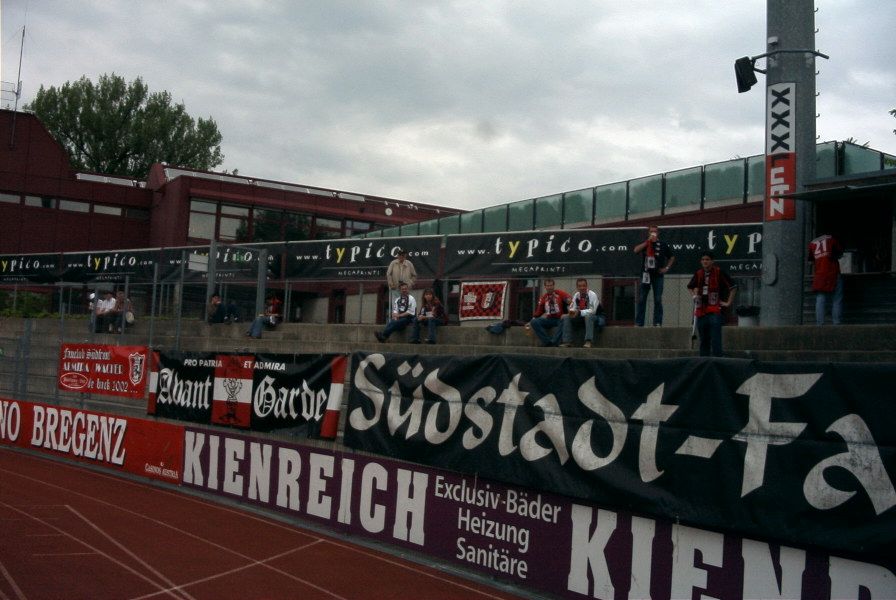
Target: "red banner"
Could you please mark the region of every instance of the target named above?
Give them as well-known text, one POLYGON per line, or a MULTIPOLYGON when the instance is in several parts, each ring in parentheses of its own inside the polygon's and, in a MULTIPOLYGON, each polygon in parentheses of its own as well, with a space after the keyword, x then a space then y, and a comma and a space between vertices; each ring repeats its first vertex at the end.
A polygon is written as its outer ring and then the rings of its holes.
POLYGON ((148 348, 141 346, 123 346, 92 344, 61 344, 58 371, 58 388, 62 390, 135 398, 144 398, 147 382, 148 348))
POLYGON ((214 373, 214 380, 211 417, 211 423, 249 429, 251 421, 253 386, 253 375, 255 359, 254 355, 221 354, 216 357, 217 364, 214 373))
POLYGON ((460 320, 471 320, 484 319, 491 320, 504 318, 504 304, 507 282, 489 281, 491 282, 470 282, 462 283, 459 316, 460 320))
POLYGON ((44 452, 106 467, 141 476, 179 484, 182 472, 184 430, 182 426, 71 408, 4 399, 0 399, 0 443, 44 452))

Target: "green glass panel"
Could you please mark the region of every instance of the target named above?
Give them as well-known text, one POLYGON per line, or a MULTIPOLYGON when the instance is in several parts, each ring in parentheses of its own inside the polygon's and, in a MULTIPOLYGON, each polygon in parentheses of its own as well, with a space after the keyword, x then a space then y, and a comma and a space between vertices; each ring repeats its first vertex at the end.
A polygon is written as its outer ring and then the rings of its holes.
POLYGON ((701 206, 702 196, 701 182, 702 170, 701 166, 687 169, 666 173, 665 208, 672 211, 676 209, 698 210, 701 206))
POLYGON ((413 223, 400 226, 400 232, 402 236, 414 236, 418 235, 419 228, 418 227, 418 223, 413 223))
POLYGON ((662 175, 654 175, 629 181, 629 218, 636 218, 640 216, 646 216, 660 213, 662 198, 662 175))
POLYGON ((535 227, 539 229, 544 228, 559 227, 562 223, 562 194, 558 194, 552 196, 542 197, 535 200, 535 227))
POLYGON ((880 170, 881 157, 879 152, 849 143, 843 143, 843 170, 842 174, 846 175, 880 170))
POLYGON ((530 199, 513 203, 508 205, 508 231, 533 230, 534 204, 534 199, 530 199))
POLYGON ((819 179, 832 177, 836 176, 836 142, 828 142, 816 145, 816 178, 819 179))
POLYGON ((622 221, 626 219, 626 208, 627 190, 626 181, 612 184, 595 187, 596 200, 595 215, 595 221, 605 222, 616 221, 622 221))
POLYGON ((453 215, 439 219, 439 233, 445 235, 459 233, 459 229, 460 219, 459 215, 453 215))
POLYGON ((483 214, 483 210, 479 210, 461 214, 460 219, 460 233, 482 233, 483 214))
POLYGON ((704 174, 705 188, 704 192, 706 204, 721 203, 742 203, 744 199, 744 186, 746 162, 743 158, 704 166, 704 174))
POLYGON ((765 155, 755 155, 747 159, 748 178, 747 187, 747 202, 763 201, 765 193, 765 155))
POLYGON ((564 227, 586 226, 591 225, 593 218, 593 191, 591 187, 587 189, 564 194, 563 202, 564 208, 564 227))
POLYGON ((434 235, 438 234, 438 219, 432 219, 430 220, 419 223, 419 235, 434 235))
POLYGON ((507 205, 488 207, 483 210, 484 215, 483 232, 500 232, 507 231, 507 205))
POLYGON ((396 226, 385 228, 382 231, 382 237, 396 237, 400 235, 400 227, 396 226))

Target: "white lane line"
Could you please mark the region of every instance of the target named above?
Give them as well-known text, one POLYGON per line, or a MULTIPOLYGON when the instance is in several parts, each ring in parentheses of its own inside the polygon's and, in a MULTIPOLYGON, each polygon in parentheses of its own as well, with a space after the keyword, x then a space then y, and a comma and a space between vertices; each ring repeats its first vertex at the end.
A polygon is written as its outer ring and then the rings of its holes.
POLYGON ((178 589, 179 587, 175 583, 134 553, 128 548, 119 542, 90 520, 73 507, 66 504, 66 508, 103 537, 140 565, 147 571, 154 575, 160 580, 172 589, 178 590, 182 596, 191 600, 195 600, 195 598, 186 592, 178 589))
MULTIPOLYGON (((332 539, 317 537, 309 530, 302 529, 300 525, 287 525, 269 518, 264 518, 198 497, 152 486, 147 483, 137 482, 92 470, 86 470, 75 465, 61 462, 54 464, 134 487, 138 487, 169 496, 181 501, 187 501, 252 520, 340 547, 435 580, 450 584, 480 596, 501 600, 501 597, 439 575, 437 569, 433 569, 434 572, 425 571, 411 564, 405 564, 365 550, 362 546, 357 547, 348 543, 343 544, 332 539)), ((134 515, 165 527, 174 529, 190 537, 204 541, 213 546, 248 560, 254 560, 233 549, 194 535, 148 516, 84 494, 50 483, 0 468, 0 472, 7 472, 43 485, 59 489, 134 515)), ((283 572, 269 565, 264 566, 288 577, 295 578, 292 574, 283 572)))
MULTIPOLYGON (((310 547, 324 542, 324 540, 316 540, 306 544, 269 557, 263 560, 252 560, 245 565, 203 578, 199 579, 183 584, 183 586, 195 585, 222 578, 256 566, 264 566, 292 579, 313 588, 338 600, 348 600, 348 599, 318 585, 266 564, 267 562, 281 558, 298 551, 304 550, 310 547)), ((158 592, 138 597, 132 598, 129 600, 143 600, 154 597, 163 592, 158 592)))
MULTIPOLYGON (((120 561, 114 557, 91 545, 87 542, 69 533, 64 531, 53 525, 37 517, 28 514, 15 507, 0 501, 0 505, 5 506, 7 509, 15 511, 43 525, 59 532, 73 541, 90 549, 97 554, 118 565, 156 588, 164 589, 157 581, 152 580, 128 565, 120 561)), ((180 599, 180 596, 171 595, 180 599)))
MULTIPOLYGON (((14 596, 20 600, 27 600, 27 598, 19 587, 14 579, 5 567, 1 561, 0 563, 0 573, 9 584, 16 596, 14 596)), ((8 600, 8 597, 0 590, 0 597, 3 600, 8 600)))

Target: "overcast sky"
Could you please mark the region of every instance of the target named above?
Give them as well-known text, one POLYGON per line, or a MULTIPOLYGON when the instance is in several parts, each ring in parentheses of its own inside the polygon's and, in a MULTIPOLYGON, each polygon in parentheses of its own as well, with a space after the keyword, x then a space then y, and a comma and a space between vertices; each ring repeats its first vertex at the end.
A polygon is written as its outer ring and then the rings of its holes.
MULTIPOLYGON (((766 52, 766 0, 541 1, 333 0, 304 1, 228 0, 137 1, 133 0, 0 0, 2 27, 2 81, 15 81, 23 25, 27 25, 22 73, 24 103, 41 87, 114 72, 130 80, 141 76, 152 91, 168 90, 195 117, 214 117, 223 136, 224 168, 243 175, 470 209, 577 189, 764 152, 764 79, 749 93, 737 94, 733 59, 766 52)), ((818 61, 817 133, 820 141, 853 139, 896 155, 896 119, 887 113, 896 106, 896 4, 891 0, 816 0, 816 48, 832 58, 818 61)))

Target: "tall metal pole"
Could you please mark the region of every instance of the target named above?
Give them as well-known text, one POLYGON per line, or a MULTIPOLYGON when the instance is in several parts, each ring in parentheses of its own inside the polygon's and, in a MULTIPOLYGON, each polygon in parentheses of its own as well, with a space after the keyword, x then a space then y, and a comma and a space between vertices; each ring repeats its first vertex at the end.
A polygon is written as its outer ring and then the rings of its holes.
POLYGON ((766 192, 763 222, 763 267, 761 297, 761 324, 769 326, 802 324, 807 212, 806 202, 788 196, 804 190, 806 183, 815 179, 815 56, 811 53, 814 49, 814 0, 767 0, 767 13, 766 192))

